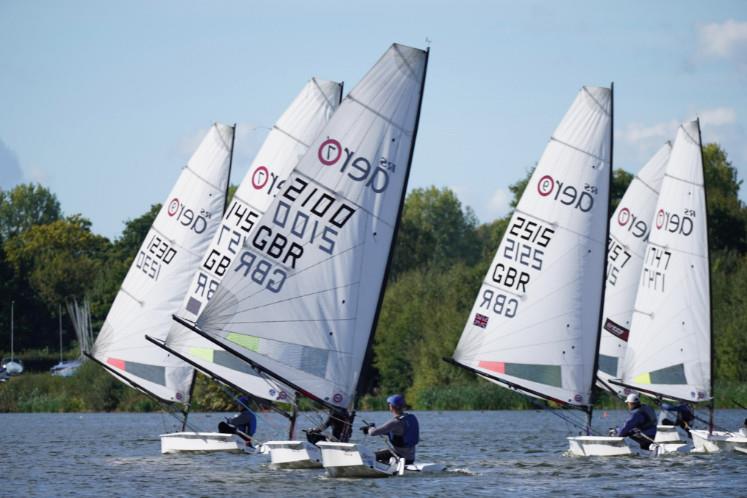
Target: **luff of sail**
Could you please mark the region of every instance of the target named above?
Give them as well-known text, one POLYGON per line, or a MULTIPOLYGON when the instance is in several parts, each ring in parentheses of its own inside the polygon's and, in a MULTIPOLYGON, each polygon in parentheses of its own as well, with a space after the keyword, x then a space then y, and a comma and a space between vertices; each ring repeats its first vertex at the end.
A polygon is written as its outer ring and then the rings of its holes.
POLYGON ((610 379, 619 379, 622 375, 622 363, 629 334, 645 249, 651 227, 650 222, 653 217, 661 183, 671 150, 671 144, 667 141, 641 169, 631 182, 610 220, 610 231, 607 252, 607 273, 604 308, 602 322, 597 376, 605 388, 623 394, 624 388, 610 383, 610 379))
POLYGON ((454 361, 494 382, 520 389, 527 394, 577 406, 589 406, 597 345, 607 234, 611 157, 612 92, 609 88, 584 87, 555 131, 526 187, 481 287, 454 354, 454 361))
MULTIPOLYGON (((258 220, 267 209, 275 195, 281 190, 285 180, 334 113, 340 103, 342 88, 340 83, 313 78, 304 87, 273 127, 249 168, 226 211, 221 224, 203 257, 177 315, 193 322, 198 318, 247 238, 251 236, 258 220)), ((246 393, 269 400, 293 401, 293 391, 265 376, 260 376, 250 365, 182 325, 174 322, 164 345, 202 370, 246 393)))
POLYGON ((330 406, 351 408, 375 319, 394 233, 407 183, 424 82, 427 55, 425 51, 395 44, 388 50, 346 98, 261 219, 255 234, 245 245, 196 325, 202 334, 282 380, 305 395, 330 406))
POLYGON ((145 340, 145 334, 164 340, 172 322, 171 315, 178 310, 194 272, 221 220, 224 204, 234 131, 232 127, 214 124, 182 172, 155 219, 124 280, 92 349, 91 355, 112 373, 147 391, 156 397, 167 402, 180 402, 187 396, 193 368, 145 340))
POLYGON ((645 253, 629 341, 624 360, 622 382, 645 393, 698 402, 711 399, 711 337, 709 259, 707 229, 707 216, 699 124, 697 120, 682 124, 677 133, 653 218, 651 232, 645 253))

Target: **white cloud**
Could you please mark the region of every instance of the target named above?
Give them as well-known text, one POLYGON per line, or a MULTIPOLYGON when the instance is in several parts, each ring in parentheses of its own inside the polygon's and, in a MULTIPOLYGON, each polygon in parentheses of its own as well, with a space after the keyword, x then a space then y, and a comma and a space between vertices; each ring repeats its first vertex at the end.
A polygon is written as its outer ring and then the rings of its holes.
POLYGON ((506 215, 510 209, 510 202, 512 198, 512 193, 507 188, 499 187, 491 196, 488 202, 488 210, 491 216, 498 217, 506 215))
POLYGON ((722 23, 710 23, 697 26, 698 50, 699 54, 706 57, 725 58, 737 57, 744 58, 747 50, 747 22, 737 21, 730 19, 722 23))
POLYGON ((621 141, 627 142, 633 144, 639 144, 645 142, 655 141, 663 143, 667 140, 672 140, 679 124, 678 120, 669 120, 671 121, 662 122, 651 125, 647 125, 639 123, 630 123, 622 130, 616 133, 616 138, 621 141))
POLYGON ((736 112, 733 108, 723 107, 708 109, 703 110, 699 115, 701 122, 704 126, 721 126, 735 124, 737 120, 736 112))
POLYGON ((19 183, 23 180, 23 173, 16 153, 1 140, 0 141, 0 189, 9 189, 19 183))

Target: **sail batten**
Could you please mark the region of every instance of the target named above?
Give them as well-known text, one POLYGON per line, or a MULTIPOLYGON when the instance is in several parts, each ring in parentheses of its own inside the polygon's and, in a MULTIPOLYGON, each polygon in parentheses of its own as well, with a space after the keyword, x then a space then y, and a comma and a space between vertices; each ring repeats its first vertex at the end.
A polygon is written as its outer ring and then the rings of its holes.
POLYGON ((610 89, 584 87, 552 136, 518 204, 482 285, 454 355, 456 362, 494 382, 522 390, 530 395, 555 401, 577 408, 590 406, 602 282, 606 241, 607 209, 609 198, 611 158, 611 113, 612 97, 610 89))

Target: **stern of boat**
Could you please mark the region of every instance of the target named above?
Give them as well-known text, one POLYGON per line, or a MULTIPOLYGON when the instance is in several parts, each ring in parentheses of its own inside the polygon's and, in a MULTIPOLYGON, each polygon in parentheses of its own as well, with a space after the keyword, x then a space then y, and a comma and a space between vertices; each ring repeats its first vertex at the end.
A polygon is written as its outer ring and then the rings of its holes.
POLYGON ((270 454, 271 465, 276 468, 293 469, 322 468, 322 457, 320 449, 316 446, 306 441, 293 440, 295 441, 268 441, 263 445, 270 454))
POLYGON ((246 446, 246 443, 238 437, 232 434, 201 432, 177 432, 160 435, 161 443, 161 453, 166 454, 185 452, 242 452, 246 446))
POLYGON ((611 436, 576 436, 567 438, 569 442, 569 449, 568 453, 573 456, 603 456, 607 457, 616 456, 629 456, 635 454, 633 450, 626 444, 623 437, 611 436))

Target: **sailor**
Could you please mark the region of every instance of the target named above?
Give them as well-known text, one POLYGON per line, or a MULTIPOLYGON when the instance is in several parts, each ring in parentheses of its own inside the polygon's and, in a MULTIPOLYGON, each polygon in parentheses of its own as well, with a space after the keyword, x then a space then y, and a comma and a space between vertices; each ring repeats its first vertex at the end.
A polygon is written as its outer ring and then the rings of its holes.
POLYGON ((326 420, 319 425, 306 431, 307 435, 307 439, 310 443, 315 444, 320 441, 325 441, 329 440, 337 442, 348 442, 350 438, 352 430, 352 421, 349 412, 344 408, 339 408, 331 409, 326 420), (321 433, 330 426, 332 430, 330 436, 321 433))
POLYGON ((257 421, 254 413, 249 408, 250 401, 248 397, 243 396, 238 398, 237 402, 240 408, 240 413, 219 423, 218 430, 222 433, 229 433, 238 435, 250 446, 252 437, 256 430, 257 421))
POLYGON ((650 406, 641 404, 638 393, 630 393, 625 400, 630 413, 629 417, 622 428, 618 431, 617 436, 624 437, 629 437, 638 443, 642 449, 648 450, 656 435, 657 418, 655 412, 650 406))
POLYGON ((376 460, 388 464, 392 456, 405 459, 405 464, 413 464, 415 459, 415 448, 419 441, 419 424, 417 418, 412 413, 405 413, 405 400, 401 394, 394 394, 387 398, 388 407, 394 417, 379 428, 372 425, 365 426, 360 429, 370 436, 387 435, 391 444, 391 448, 376 452, 376 460))
POLYGON ((694 419, 694 414, 690 406, 686 403, 677 404, 661 403, 660 424, 663 425, 671 425, 681 427, 687 434, 689 438, 692 438, 690 431, 690 424, 694 419))

